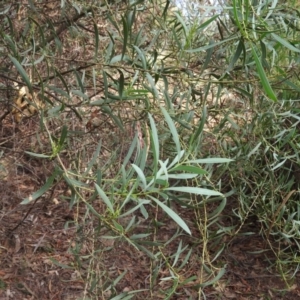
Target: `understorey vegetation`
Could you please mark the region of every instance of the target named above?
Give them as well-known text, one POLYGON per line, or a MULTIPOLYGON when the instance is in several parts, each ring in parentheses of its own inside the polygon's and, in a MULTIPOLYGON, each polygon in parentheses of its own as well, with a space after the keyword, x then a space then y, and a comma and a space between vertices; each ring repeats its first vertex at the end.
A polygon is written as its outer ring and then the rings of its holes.
POLYGON ((106 1, 3 1, 0 5, 0 122, 0 295, 20 299, 267 299, 292 299, 300 294, 296 279, 299 267, 300 233, 299 163, 300 133, 300 99, 299 70, 300 48, 300 12, 297 8, 298 1, 256 1, 236 0, 213 3, 187 3, 183 8, 168 0, 106 1))

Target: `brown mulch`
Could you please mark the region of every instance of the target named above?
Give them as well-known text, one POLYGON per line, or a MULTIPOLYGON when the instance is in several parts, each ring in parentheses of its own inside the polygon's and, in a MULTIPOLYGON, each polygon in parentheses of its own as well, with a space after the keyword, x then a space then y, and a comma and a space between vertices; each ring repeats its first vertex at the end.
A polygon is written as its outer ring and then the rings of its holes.
MULTIPOLYGON (((27 205, 19 204, 23 199, 41 187, 53 168, 50 160, 46 166, 40 160, 27 157, 22 150, 29 146, 23 138, 26 134, 26 129, 2 128, 1 148, 9 162, 6 166, 7 174, 0 179, 0 299, 85 299, 108 299, 118 294, 141 289, 132 299, 167 299, 167 292, 171 283, 159 279, 168 276, 168 268, 158 260, 151 260, 143 251, 139 251, 123 239, 114 241, 101 237, 107 233, 97 228, 96 219, 91 217, 90 221, 81 225, 86 209, 83 203, 72 206, 63 198, 68 192, 63 183, 59 183, 38 200, 27 205), (157 281, 153 285, 150 281, 150 272, 157 270, 157 281), (112 281, 122 274, 125 276, 113 287, 112 281), (94 259, 91 253, 92 247, 95 254, 99 248, 102 254, 94 259), (94 276, 95 287, 91 288, 87 281, 92 282, 89 276, 94 276), (9 136, 14 136, 13 140, 3 143, 9 136)), ((207 299, 290 299, 300 299, 300 284, 295 279, 288 292, 284 282, 270 266, 274 259, 271 252, 265 252, 266 246, 259 235, 237 237, 232 240, 219 258, 220 266, 227 265, 225 275, 215 285, 206 287, 204 291, 207 299)), ((190 244, 194 251, 189 262, 181 271, 182 277, 187 278, 197 275, 197 279, 177 288, 177 294, 168 299, 199 299, 198 290, 201 279, 199 274, 201 251, 201 245, 195 245, 189 237, 181 237, 185 244, 190 244)), ((156 236, 156 241, 167 241, 176 233, 176 226, 160 213, 157 217, 164 222, 156 236)), ((174 239, 168 246, 160 250, 166 255, 177 252, 179 239, 174 239)), ((151 224, 141 222, 140 227, 135 230, 135 234, 151 232, 151 224)), ((186 220, 193 220, 194 216, 192 212, 184 211, 181 216, 186 220)), ((34 130, 34 123, 29 123, 30 130, 34 130)), ((95 207, 99 213, 104 208, 95 207)), ((196 230, 194 236, 198 235, 196 230)))

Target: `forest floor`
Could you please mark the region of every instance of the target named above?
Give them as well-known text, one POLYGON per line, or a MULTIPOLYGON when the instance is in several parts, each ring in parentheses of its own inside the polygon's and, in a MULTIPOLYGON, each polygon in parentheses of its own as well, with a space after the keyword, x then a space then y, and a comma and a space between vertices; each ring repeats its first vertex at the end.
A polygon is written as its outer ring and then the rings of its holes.
MULTIPOLYGON (((137 250, 125 241, 107 240, 101 238, 105 233, 100 229, 96 233, 97 221, 92 215, 87 218, 87 211, 83 202, 71 207, 64 197, 69 191, 63 183, 58 183, 44 195, 26 205, 19 204, 24 198, 41 188, 47 176, 51 174, 52 164, 50 160, 44 160, 42 164, 40 159, 30 157, 22 151, 29 145, 24 144, 27 136, 25 129, 13 128, 9 122, 3 122, 1 129, 1 149, 2 157, 0 161, 2 168, 0 179, 0 299, 65 299, 108 299, 121 293, 139 290, 131 299, 205 299, 198 296, 199 284, 203 283, 199 269, 199 259, 203 247, 194 243, 192 237, 182 237, 183 242, 194 249, 188 263, 181 271, 180 276, 187 278, 195 276, 194 280, 178 286, 176 295, 168 298, 166 294, 171 289, 170 282, 158 280, 169 270, 163 268, 157 269, 157 281, 151 284, 150 275, 153 262, 144 252, 137 250), (113 282, 122 273, 124 276, 113 282)), ((300 285, 297 279, 288 287, 272 266, 277 260, 259 235, 254 226, 250 230, 256 234, 249 236, 228 237, 228 243, 216 262, 221 266, 226 265, 226 272, 218 282, 203 289, 207 299, 300 299, 300 285)), ((167 220, 156 235, 157 240, 170 240, 177 228, 167 217, 162 215, 161 219, 167 220)), ((178 250, 178 240, 174 239, 164 250, 171 254, 178 250)), ((179 215, 185 220, 194 220, 193 212, 185 210, 179 215)), ((152 224, 144 223, 135 232, 141 233, 152 224)), ((192 231, 196 234, 191 221, 188 221, 192 231)), ((94 209, 100 211, 104 209, 100 205, 94 209)))

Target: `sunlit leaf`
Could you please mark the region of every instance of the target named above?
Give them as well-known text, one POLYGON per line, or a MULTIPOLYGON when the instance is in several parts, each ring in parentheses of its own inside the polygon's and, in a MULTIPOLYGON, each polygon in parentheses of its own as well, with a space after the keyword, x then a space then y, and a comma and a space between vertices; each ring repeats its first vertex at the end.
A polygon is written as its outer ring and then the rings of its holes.
POLYGON ((171 187, 164 189, 167 191, 171 191, 187 193, 199 195, 212 196, 223 196, 223 194, 219 192, 212 190, 202 188, 194 187, 187 187, 183 186, 181 187, 171 187))

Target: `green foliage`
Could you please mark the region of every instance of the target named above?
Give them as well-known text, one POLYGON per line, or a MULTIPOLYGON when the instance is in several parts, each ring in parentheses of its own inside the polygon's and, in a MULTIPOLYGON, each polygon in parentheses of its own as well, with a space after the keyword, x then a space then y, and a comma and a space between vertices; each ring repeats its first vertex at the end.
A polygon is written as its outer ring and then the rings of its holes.
MULTIPOLYGON (((151 259, 150 289, 152 294, 158 281, 171 281, 168 288, 159 292, 166 299, 170 299, 186 284, 196 286, 199 294, 205 294, 205 287, 215 285, 225 273, 224 262, 213 265, 225 247, 225 235, 252 234, 246 227, 254 218, 259 226, 258 232, 268 241, 277 257, 278 268, 287 279, 288 273, 285 264, 298 269, 299 231, 300 217, 298 201, 299 161, 299 106, 297 101, 300 89, 297 65, 299 61, 299 12, 286 4, 241 0, 233 0, 212 16, 211 8, 192 21, 173 9, 168 1, 98 2, 82 1, 78 4, 61 1, 60 7, 54 8, 55 16, 50 18, 40 5, 32 1, 22 11, 12 4, 2 5, 0 53, 4 63, 0 70, 6 80, 25 84, 31 93, 38 91, 47 108, 42 112, 38 137, 48 140, 44 148, 25 152, 36 158, 50 161, 55 165, 53 173, 39 189, 21 203, 26 204, 37 199, 63 180, 70 192, 62 198, 72 207, 85 206, 84 217, 79 216, 75 223, 79 227, 91 222, 95 231, 101 234, 104 239, 127 243, 151 259), (182 279, 181 272, 196 250, 183 241, 186 234, 203 246, 198 274, 182 279), (157 235, 166 223, 173 221, 177 230, 168 241, 156 240, 157 235), (175 253, 165 254, 165 250, 174 239, 179 243, 175 253), (141 218, 149 223, 146 231, 140 233, 141 218), (158 276, 160 268, 167 268, 167 275, 158 276), (226 215, 236 221, 232 224, 225 224, 226 215), (285 246, 276 251, 272 241, 285 246), (194 223, 186 219, 186 215, 195 217, 194 223), (229 205, 228 199, 235 199, 234 206, 229 205), (208 255, 211 246, 215 254, 208 255)), ((116 278, 108 279, 102 287, 97 286, 97 277, 87 276, 87 290, 96 297, 108 291, 113 299, 130 299, 141 290, 119 294, 115 287, 124 276, 125 272, 116 278)), ((91 269, 99 254, 96 249, 91 255, 91 269)), ((76 248, 72 252, 77 258, 80 251, 76 248)))

